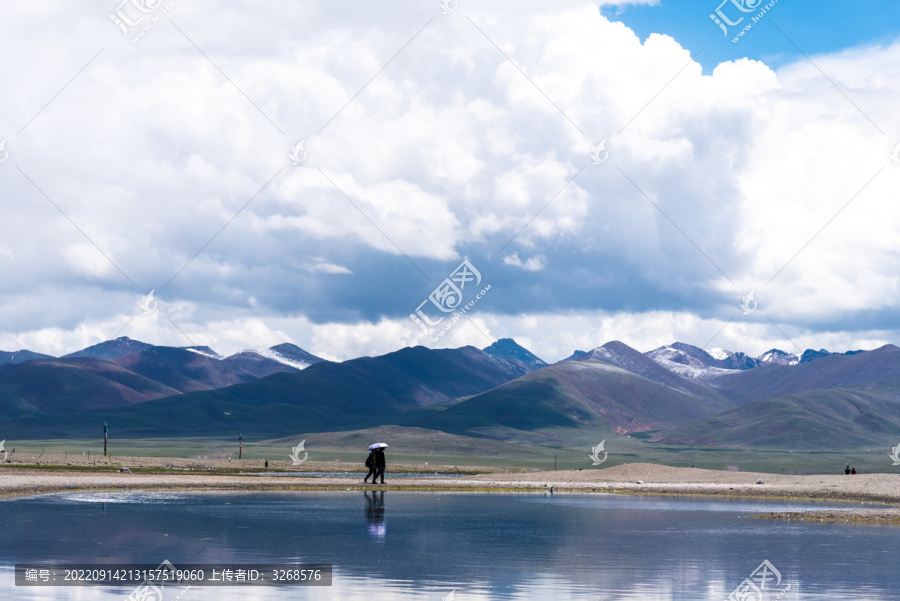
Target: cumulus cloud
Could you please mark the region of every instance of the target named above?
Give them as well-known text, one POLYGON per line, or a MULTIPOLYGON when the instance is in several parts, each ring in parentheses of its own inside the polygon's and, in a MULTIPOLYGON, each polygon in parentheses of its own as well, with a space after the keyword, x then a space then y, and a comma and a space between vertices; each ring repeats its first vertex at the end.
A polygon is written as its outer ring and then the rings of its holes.
MULTIPOLYGON (((5 278, 0 307, 6 317, 0 343, 60 354, 118 333, 142 295, 153 289, 178 327, 136 321, 128 329, 135 337, 236 349, 294 341, 325 357, 344 358, 430 342, 406 316, 467 255, 495 288, 469 324, 458 324, 439 343, 488 345, 491 336, 527 337, 551 359, 614 336, 641 348, 679 338, 700 345, 728 321, 749 289, 757 289, 760 308, 809 346, 873 343, 895 337, 898 293, 894 194, 900 173, 887 157, 900 132, 900 118, 893 109, 900 79, 900 45, 860 48, 813 58, 829 79, 806 61, 773 69, 758 59, 723 63, 706 76, 676 39, 657 33, 642 41, 626 27, 601 15, 596 1, 572 0, 552 4, 506 0, 468 6, 443 16, 436 5, 402 2, 389 8, 336 2, 265 8, 243 1, 212 8, 181 2, 136 45, 123 38, 102 7, 88 11, 59 1, 38 9, 21 1, 7 7, 0 33, 22 56, 0 66, 7 91, 0 103, 0 139, 8 139, 9 159, 0 164, 4 204, 0 252, 5 278), (300 165, 291 164, 290 149, 302 139, 308 155, 300 165), (589 153, 605 139, 608 159, 595 166, 589 153), (532 320, 557 324, 552 330, 528 327, 532 320)), ((755 322, 715 345, 747 350, 782 343, 769 322, 755 322)))
POLYGON ((504 257, 503 262, 504 264, 517 266, 529 271, 539 271, 545 268, 547 262, 545 257, 541 255, 530 257, 524 262, 520 259, 517 252, 513 252, 513 253, 504 257))

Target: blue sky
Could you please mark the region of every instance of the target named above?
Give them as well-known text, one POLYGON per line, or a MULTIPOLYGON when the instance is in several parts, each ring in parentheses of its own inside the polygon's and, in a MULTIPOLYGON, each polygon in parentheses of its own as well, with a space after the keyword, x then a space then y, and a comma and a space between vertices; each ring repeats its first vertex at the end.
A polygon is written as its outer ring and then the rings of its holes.
MULTIPOLYGON (((732 42, 733 36, 726 36, 709 17, 720 5, 720 0, 662 0, 656 5, 641 4, 603 7, 602 12, 608 18, 621 21, 643 39, 656 32, 669 35, 694 54, 699 53, 697 60, 708 74, 718 63, 746 57, 762 61, 774 68, 799 59, 805 54, 809 56, 834 52, 865 45, 887 45, 894 41, 900 32, 900 4, 875 0, 829 0, 825 2, 806 0, 779 0, 754 27, 737 42, 732 42)), ((722 9, 734 22, 742 15, 729 1, 722 9)), ((747 17, 756 16, 771 0, 765 0, 757 11, 747 13, 747 17)))
MULTIPOLYGON (((745 351, 872 348, 900 340, 900 261, 896 191, 900 178, 900 149, 898 9, 868 3, 780 1, 734 45, 707 17, 719 5, 694 2, 641 3, 583 0, 458 2, 444 15, 438 2, 399 1, 386 6, 341 0, 275 8, 242 0, 214 9, 181 1, 156 21, 130 3, 50 2, 37 7, 25 1, 10 2, 0 30, 21 59, 0 64, 5 93, 0 100, 0 182, 5 219, 0 222, 0 350, 28 349, 59 355, 121 334, 156 344, 211 346, 221 353, 291 342, 333 360, 377 354, 412 345, 482 347, 511 336, 549 361, 617 339, 644 351, 675 341, 745 351), (453 275, 466 258, 482 279, 454 292, 453 275), (752 290, 757 310, 745 313, 740 303, 752 290), (153 289, 155 311, 144 312, 141 300, 153 289), (470 309, 439 336, 462 306, 470 309), (814 60, 803 58, 775 25, 814 60)), ((722 13, 735 21, 741 13, 729 1, 722 13)))

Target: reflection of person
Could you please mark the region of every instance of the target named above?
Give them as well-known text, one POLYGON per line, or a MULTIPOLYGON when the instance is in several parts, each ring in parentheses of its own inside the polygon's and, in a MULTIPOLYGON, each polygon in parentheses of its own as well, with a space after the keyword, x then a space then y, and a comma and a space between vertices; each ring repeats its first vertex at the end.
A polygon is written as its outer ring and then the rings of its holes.
MULTIPOLYGON (((375 463, 374 452, 371 450, 365 462, 365 466, 370 470, 364 479, 364 482, 367 482, 369 477, 374 475, 378 472, 375 467, 375 463)), ((373 478, 373 484, 374 482, 374 477, 373 478)))
POLYGON ((367 501, 366 512, 369 533, 378 537, 383 537, 386 531, 385 526, 384 511, 384 491, 371 491, 371 498, 368 491, 363 491, 367 501))
POLYGON ((381 480, 381 484, 384 484, 384 478, 386 463, 384 452, 384 449, 380 448, 374 450, 374 459, 376 472, 373 478, 373 482, 374 484, 380 474, 381 480))

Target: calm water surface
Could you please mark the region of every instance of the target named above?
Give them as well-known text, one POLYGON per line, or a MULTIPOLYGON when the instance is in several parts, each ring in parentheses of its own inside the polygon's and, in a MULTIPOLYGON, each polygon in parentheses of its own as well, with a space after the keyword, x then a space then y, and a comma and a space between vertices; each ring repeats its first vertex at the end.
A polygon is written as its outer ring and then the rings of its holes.
MULTIPOLYGON (((317 588, 165 587, 165 600, 360 599, 403 599, 440 600, 452 592, 456 601, 492 599, 578 600, 724 600, 767 559, 781 576, 768 579, 764 599, 892 600, 900 598, 900 527, 831 525, 766 521, 746 518, 746 513, 807 508, 813 504, 586 494, 498 494, 345 491, 341 492, 275 492, 179 494, 161 493, 69 493, 0 502, 0 599, 125 599, 132 589, 113 587, 43 588, 14 587, 11 569, 17 563, 56 562, 172 564, 203 563, 328 563, 334 566, 334 586, 317 588)), ((759 601, 759 594, 753 593, 740 601, 759 601)))

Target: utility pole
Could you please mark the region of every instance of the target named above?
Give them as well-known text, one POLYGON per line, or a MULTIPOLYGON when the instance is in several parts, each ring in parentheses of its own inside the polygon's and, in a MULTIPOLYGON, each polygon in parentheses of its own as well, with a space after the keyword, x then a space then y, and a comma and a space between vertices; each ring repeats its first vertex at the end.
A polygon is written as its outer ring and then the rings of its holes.
POLYGON ((108 431, 108 427, 107 422, 104 422, 104 456, 107 456, 107 451, 108 431))
POLYGON ((239 437, 239 460, 242 459, 242 434, 240 434, 239 437))
POLYGON ((554 458, 554 471, 557 471, 557 456, 555 453, 554 458))

